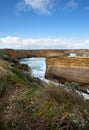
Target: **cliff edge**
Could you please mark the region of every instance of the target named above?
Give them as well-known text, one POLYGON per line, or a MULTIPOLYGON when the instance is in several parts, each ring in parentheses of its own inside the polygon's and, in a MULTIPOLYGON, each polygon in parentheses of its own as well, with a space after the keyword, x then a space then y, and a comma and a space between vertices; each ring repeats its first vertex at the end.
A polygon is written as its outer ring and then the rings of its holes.
POLYGON ((84 84, 89 84, 89 57, 62 57, 58 58, 47 58, 46 63, 47 67, 46 72, 46 78, 50 79, 54 79, 59 81, 60 82, 68 81, 72 82, 76 82, 84 84))

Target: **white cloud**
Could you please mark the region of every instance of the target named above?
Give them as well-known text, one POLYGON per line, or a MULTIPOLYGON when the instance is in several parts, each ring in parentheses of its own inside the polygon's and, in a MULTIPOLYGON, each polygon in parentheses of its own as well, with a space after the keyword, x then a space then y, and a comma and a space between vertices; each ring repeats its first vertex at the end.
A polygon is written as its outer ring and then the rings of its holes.
POLYGON ((31 9, 36 13, 41 14, 45 14, 49 15, 51 12, 51 10, 53 6, 53 1, 55 0, 24 0, 22 1, 17 4, 17 8, 20 10, 26 10, 24 11, 31 9))
POLYGON ((77 2, 74 0, 70 0, 66 3, 65 4, 64 9, 73 9, 78 7, 79 6, 79 2, 77 2))
POLYGON ((89 39, 85 40, 85 43, 88 44, 89 44, 89 39))
MULTIPOLYGON (((40 14, 50 15, 54 10, 59 10, 57 9, 64 10, 68 10, 76 8, 80 5, 79 4, 78 0, 64 0, 66 1, 60 0, 61 1, 55 0, 22 0, 22 1, 17 3, 17 7, 19 11, 23 11, 21 10, 25 11, 29 11, 33 10, 35 13, 40 14)), ((17 10, 17 16, 19 14, 17 10)))
POLYGON ((29 38, 27 39, 23 39, 19 37, 13 37, 10 36, 6 37, 0 38, 0 48, 5 48, 20 49, 74 49, 72 48, 77 49, 89 49, 89 39, 84 39, 68 38, 61 38, 55 39, 49 38, 33 39, 29 38))

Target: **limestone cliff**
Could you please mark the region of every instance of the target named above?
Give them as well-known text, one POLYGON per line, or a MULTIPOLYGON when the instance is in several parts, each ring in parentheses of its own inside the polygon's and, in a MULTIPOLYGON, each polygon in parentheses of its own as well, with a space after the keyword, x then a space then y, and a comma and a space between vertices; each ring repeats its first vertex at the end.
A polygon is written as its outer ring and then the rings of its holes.
POLYGON ((89 57, 89 50, 85 49, 77 49, 63 50, 20 50, 6 49, 1 49, 0 52, 0 56, 2 53, 12 56, 12 58, 16 59, 16 58, 18 59, 22 58, 37 57, 47 57, 45 58, 50 57, 61 57, 70 56, 72 52, 73 53, 77 56, 79 56, 88 55, 89 57))
POLYGON ((62 57, 60 58, 47 58, 46 63, 47 67, 46 72, 46 78, 51 79, 55 79, 61 82, 68 81, 73 82, 71 81, 87 84, 89 84, 89 57, 62 57))

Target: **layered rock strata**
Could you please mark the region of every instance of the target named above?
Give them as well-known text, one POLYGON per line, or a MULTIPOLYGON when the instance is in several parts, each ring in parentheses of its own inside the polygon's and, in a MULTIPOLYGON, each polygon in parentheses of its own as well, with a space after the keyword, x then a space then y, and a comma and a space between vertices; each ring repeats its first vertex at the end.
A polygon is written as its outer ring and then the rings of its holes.
POLYGON ((62 57, 58 58, 47 58, 46 61, 46 66, 47 64, 46 71, 46 78, 51 79, 58 80, 60 82, 68 81, 71 82, 76 82, 84 84, 89 84, 89 57, 62 57))

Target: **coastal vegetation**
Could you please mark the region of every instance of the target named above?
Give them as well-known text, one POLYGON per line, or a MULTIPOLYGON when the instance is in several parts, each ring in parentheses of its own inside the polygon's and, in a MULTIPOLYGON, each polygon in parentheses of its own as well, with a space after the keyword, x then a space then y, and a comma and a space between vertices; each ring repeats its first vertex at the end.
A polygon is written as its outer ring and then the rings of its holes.
POLYGON ((21 65, 17 59, 13 59, 11 56, 4 54, 3 53, 0 57, 0 130, 89 130, 89 99, 85 100, 83 96, 79 95, 76 91, 78 84, 76 83, 69 84, 66 82, 64 86, 51 84, 52 83, 48 84, 41 80, 37 78, 33 78, 31 75, 31 71, 29 67, 28 66, 23 64, 21 65))

